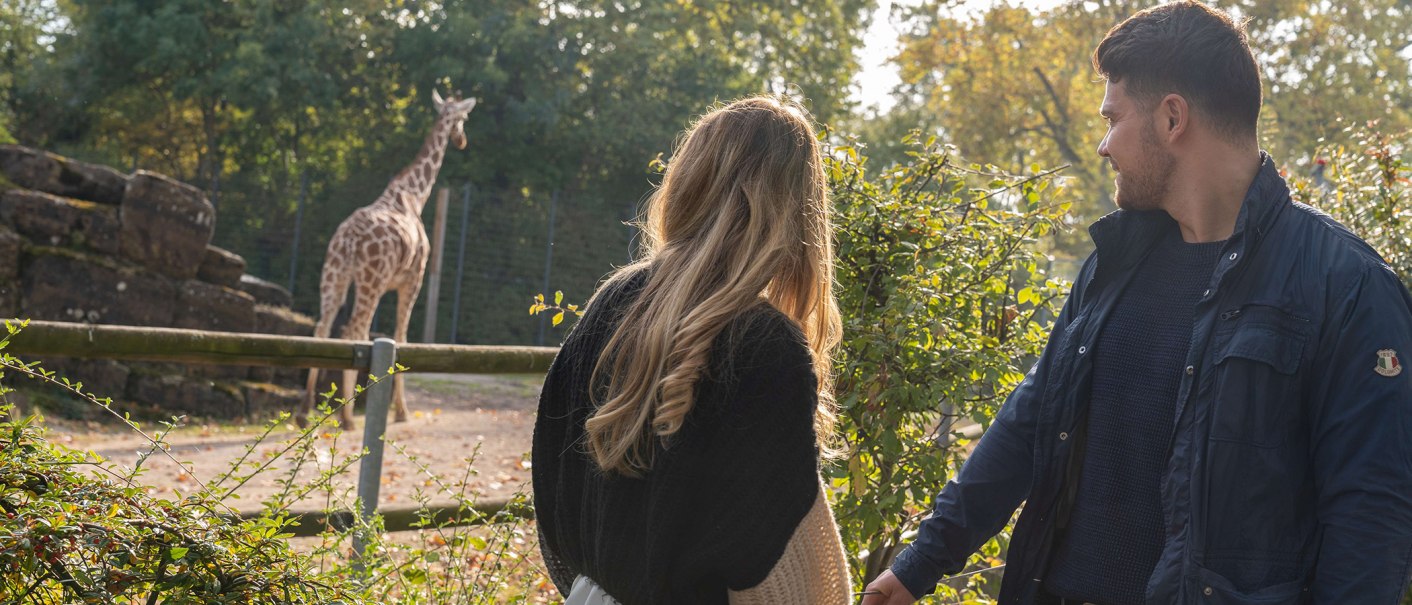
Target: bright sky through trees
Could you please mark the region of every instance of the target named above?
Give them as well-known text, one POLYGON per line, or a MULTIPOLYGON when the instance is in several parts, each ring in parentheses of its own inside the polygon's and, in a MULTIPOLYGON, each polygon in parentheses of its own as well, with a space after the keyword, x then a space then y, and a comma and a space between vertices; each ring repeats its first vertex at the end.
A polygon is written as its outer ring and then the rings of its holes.
MULTIPOLYGON (((914 7, 921 4, 922 0, 878 0, 878 5, 874 10, 870 26, 864 36, 864 47, 859 51, 860 69, 853 80, 854 88, 849 98, 859 102, 859 109, 866 114, 875 106, 877 113, 884 113, 895 104, 890 94, 900 80, 896 66, 891 64, 890 59, 898 50, 898 38, 906 25, 892 16, 894 4, 903 7, 914 7)), ((961 11, 980 11, 1006 0, 966 0, 959 5, 961 11)), ((1013 4, 1030 7, 1046 8, 1058 4, 1063 0, 1022 0, 1013 4)))

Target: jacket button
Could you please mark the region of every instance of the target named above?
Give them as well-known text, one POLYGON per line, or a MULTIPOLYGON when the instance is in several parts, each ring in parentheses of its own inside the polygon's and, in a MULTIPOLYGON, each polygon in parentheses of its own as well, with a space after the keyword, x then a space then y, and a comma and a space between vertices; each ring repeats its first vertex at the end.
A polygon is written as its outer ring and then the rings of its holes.
POLYGON ((1068 435, 1067 432, 1061 432, 1059 435, 1059 439, 1062 441, 1067 439, 1068 435))
POLYGON ((1238 253, 1232 252, 1229 258, 1233 261, 1237 259, 1238 255, 1238 253))
POLYGON ((1206 596, 1210 596, 1213 594, 1213 590, 1210 586, 1206 586, 1203 590, 1203 594, 1206 596))
POLYGON ((1208 296, 1209 296, 1211 292, 1210 289, 1204 290, 1203 297, 1208 296))
POLYGON ((1086 350, 1086 346, 1080 346, 1078 349, 1078 353, 1081 355, 1085 354, 1087 349, 1086 350))
POLYGON ((1194 366, 1190 365, 1188 365, 1185 369, 1185 373, 1188 375, 1193 375, 1194 373, 1194 366))

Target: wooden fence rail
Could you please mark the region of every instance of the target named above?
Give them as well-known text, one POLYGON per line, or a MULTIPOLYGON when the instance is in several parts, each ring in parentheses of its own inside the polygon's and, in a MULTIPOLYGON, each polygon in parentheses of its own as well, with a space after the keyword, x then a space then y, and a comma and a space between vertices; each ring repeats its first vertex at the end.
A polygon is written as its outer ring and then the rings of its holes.
MULTIPOLYGON (((370 370, 371 342, 257 334, 210 332, 195 330, 32 321, 21 333, 12 338, 9 351, 22 354, 224 365, 237 365, 370 370)), ((397 360, 411 372, 462 373, 472 374, 539 373, 546 372, 558 348, 550 347, 420 344, 400 344, 397 348, 397 360)))
MULTIPOLYGON (((522 519, 531 519, 535 516, 532 508, 514 503, 508 499, 476 503, 466 511, 455 505, 424 508, 415 507, 381 508, 377 512, 382 518, 384 530, 390 532, 415 530, 424 527, 474 525, 501 520, 506 516, 522 519)), ((354 526, 352 513, 348 511, 325 512, 321 511, 291 511, 289 517, 292 523, 284 531, 298 537, 316 536, 327 528, 343 531, 354 526)), ((261 515, 264 511, 249 511, 228 517, 235 518, 252 519, 261 515)))
MULTIPOLYGON (((427 372, 477 374, 543 373, 548 369, 558 348, 549 347, 400 344, 388 339, 367 342, 257 334, 212 332, 195 330, 32 321, 18 334, 12 337, 7 351, 13 354, 172 362, 195 364, 265 366, 363 370, 379 377, 386 376, 396 363, 406 367, 408 372, 427 372)), ((391 399, 391 381, 380 381, 365 391, 364 446, 368 451, 361 461, 358 491, 365 518, 376 512, 381 474, 386 417, 391 399)), ((301 521, 300 534, 323 527, 323 513, 294 512, 301 521)), ((452 511, 430 511, 435 519, 484 520, 484 515, 453 516, 452 511)), ((406 526, 417 511, 392 510, 396 527, 406 526)), ((485 512, 506 509, 504 502, 485 503, 485 512)), ((355 539, 355 552, 362 553, 363 540, 355 539)), ((509 511, 521 515, 527 512, 510 507, 509 511)))

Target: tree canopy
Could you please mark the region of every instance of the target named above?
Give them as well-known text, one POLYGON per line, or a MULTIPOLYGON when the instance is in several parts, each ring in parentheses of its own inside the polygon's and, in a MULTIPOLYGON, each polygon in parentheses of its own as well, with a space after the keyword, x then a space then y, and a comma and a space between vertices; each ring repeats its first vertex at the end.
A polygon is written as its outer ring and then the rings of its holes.
MULTIPOLYGON (((1103 82, 1090 65, 1092 51, 1112 26, 1152 3, 1129 0, 1087 0, 1040 10, 1002 2, 973 12, 960 9, 950 0, 932 0, 913 10, 896 61, 904 81, 898 92, 900 113, 871 125, 872 137, 885 147, 900 129, 919 127, 959 147, 963 154, 1015 170, 1041 166, 1071 165, 1065 174, 1077 181, 1076 222, 1086 223, 1111 210, 1111 172, 1095 151, 1106 129, 1097 111, 1103 96, 1103 82)), ((1412 76, 1409 72, 1412 44, 1412 6, 1404 0, 1364 0, 1336 3, 1308 0, 1243 0, 1212 3, 1248 20, 1248 32, 1265 80, 1265 103, 1260 126, 1262 145, 1283 163, 1306 167, 1321 140, 1336 138, 1348 124, 1379 120, 1383 129, 1395 131, 1412 126, 1412 76)), ((1084 248, 1083 238, 1070 233, 1069 248, 1084 248)), ((874 155, 875 161, 888 159, 886 154, 874 155)))
MULTIPOLYGON (((1018 173, 1062 165, 1077 226, 1111 210, 1111 173, 1094 151, 1105 130, 1097 114, 1103 88, 1090 63, 1091 51, 1110 27, 1151 3, 1132 0, 1073 1, 1050 6, 927 0, 900 9, 908 27, 894 62, 902 76, 895 109, 882 116, 857 116, 848 95, 874 0, 593 0, 201 1, 15 0, 0 7, 0 137, 127 169, 155 169, 205 188, 219 209, 216 243, 248 257, 251 273, 294 286, 298 307, 313 312, 323 248, 335 225, 357 206, 368 203, 414 154, 434 114, 428 95, 434 87, 482 99, 464 126, 472 146, 448 156, 439 179, 457 188, 470 184, 466 254, 483 283, 462 278, 476 305, 496 307, 483 323, 519 326, 470 336, 485 342, 525 342, 532 323, 513 319, 527 296, 544 289, 587 294, 601 275, 630 255, 632 229, 625 227, 653 186, 653 159, 670 154, 674 135, 714 103, 756 92, 777 92, 804 100, 821 122, 859 133, 877 170, 903 158, 902 134, 915 128, 955 146, 963 157, 1018 173), (558 228, 553 249, 546 248, 551 213, 558 228)), ((1250 36, 1266 81, 1261 143, 1282 163, 1306 172, 1319 145, 1337 142, 1347 126, 1377 119, 1382 131, 1412 128, 1412 6, 1405 0, 1230 0, 1216 3, 1249 20, 1250 36)), ((1081 229, 1058 232, 1057 249, 1080 256, 1088 244, 1081 229)), ((462 236, 454 212, 448 237, 462 236)))
MULTIPOLYGON (((392 175, 413 158, 434 115, 429 96, 433 88, 481 98, 465 127, 471 145, 465 153, 449 153, 439 181, 457 187, 469 183, 494 219, 468 246, 521 254, 519 276, 499 276, 511 286, 481 302, 503 306, 495 320, 520 324, 524 298, 539 289, 550 193, 561 193, 555 287, 586 294, 600 276, 625 259, 629 233, 622 225, 651 187, 650 162, 670 152, 674 135, 714 103, 756 92, 785 93, 805 101, 822 121, 848 112, 848 87, 871 2, 864 0, 640 1, 566 0, 327 1, 241 0, 218 3, 184 0, 159 3, 26 0, 0 10, 0 21, 16 25, 1 36, 0 114, 20 142, 127 169, 146 167, 203 187, 218 207, 217 244, 248 257, 251 273, 282 283, 288 275, 301 196, 306 206, 293 274, 297 306, 313 312, 322 250, 335 225, 356 207, 371 202, 392 175)), ((522 334, 484 333, 493 342, 522 342, 522 334)))

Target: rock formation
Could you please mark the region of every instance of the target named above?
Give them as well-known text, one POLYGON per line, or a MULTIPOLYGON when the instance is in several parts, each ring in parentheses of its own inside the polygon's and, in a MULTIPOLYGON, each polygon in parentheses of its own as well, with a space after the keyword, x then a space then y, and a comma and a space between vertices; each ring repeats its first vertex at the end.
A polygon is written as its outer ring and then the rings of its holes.
MULTIPOLYGON (((244 273, 246 262, 236 254, 210 245, 216 222, 216 212, 201 190, 160 174, 139 170, 131 174, 16 145, 0 145, 0 316, 38 320, 311 336, 313 319, 290 310, 291 294, 279 286, 244 273)), ((293 407, 298 398, 299 369, 190 366, 106 360, 45 359, 45 367, 85 384, 94 394, 169 412, 221 418, 252 417, 293 407)))

